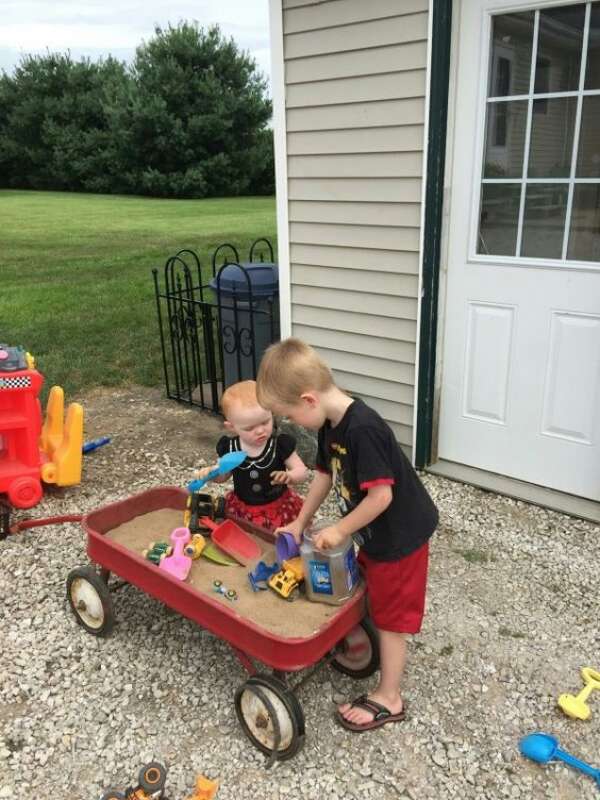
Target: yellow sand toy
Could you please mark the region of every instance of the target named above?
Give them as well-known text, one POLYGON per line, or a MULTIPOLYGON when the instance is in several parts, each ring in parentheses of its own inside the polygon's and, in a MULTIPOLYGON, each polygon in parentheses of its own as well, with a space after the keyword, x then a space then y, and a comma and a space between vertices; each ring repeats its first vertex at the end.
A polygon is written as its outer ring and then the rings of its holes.
POLYGON ((219 785, 219 781, 213 781, 202 775, 197 775, 194 794, 189 797, 188 800, 213 800, 216 796, 219 785))
POLYGON ((194 534, 188 544, 184 548, 184 554, 194 560, 198 559, 201 555, 207 544, 205 537, 201 534, 194 534))
POLYGON ((577 695, 563 694, 558 698, 558 704, 564 713, 570 717, 575 719, 586 720, 591 716, 591 711, 586 701, 594 689, 600 690, 600 672, 596 671, 588 667, 582 668, 581 673, 585 686, 577 695))
POLYGON ((45 420, 40 439, 40 448, 47 456, 49 460, 41 467, 41 479, 47 483, 54 483, 59 486, 69 486, 78 484, 81 480, 83 433, 83 407, 78 403, 71 403, 64 418, 64 392, 62 387, 54 386, 50 391, 47 403, 45 420))

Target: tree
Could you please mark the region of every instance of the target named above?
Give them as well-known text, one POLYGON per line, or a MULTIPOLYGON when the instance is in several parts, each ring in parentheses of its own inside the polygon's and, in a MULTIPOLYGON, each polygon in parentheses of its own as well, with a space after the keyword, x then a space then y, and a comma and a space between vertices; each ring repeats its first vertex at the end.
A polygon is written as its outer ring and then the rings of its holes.
POLYGON ((111 58, 94 63, 86 59, 74 63, 68 53, 24 57, 12 76, 0 75, 0 186, 130 193, 175 197, 221 196, 273 192, 273 163, 272 132, 266 127, 271 115, 271 103, 266 94, 266 84, 253 59, 239 49, 233 40, 223 38, 217 25, 207 29, 183 21, 175 27, 157 28, 153 37, 138 48, 131 68, 111 58))
POLYGON ((269 155, 265 143, 265 127, 271 116, 271 102, 266 96, 266 84, 253 59, 239 49, 233 39, 224 39, 217 25, 204 30, 196 24, 181 22, 176 27, 156 28, 154 37, 137 49, 132 71, 132 82, 110 113, 110 124, 114 137, 118 133, 118 160, 121 166, 121 189, 143 194, 190 197, 245 194, 253 190, 263 166, 255 157, 269 155))
POLYGON ((112 58, 92 64, 87 58, 74 63, 69 54, 48 54, 43 56, 24 56, 11 78, 4 73, 0 81, 0 173, 3 185, 44 189, 63 189, 76 190, 92 188, 97 176, 104 174, 106 157, 111 145, 104 105, 116 86, 120 87, 128 81, 125 66, 112 58))

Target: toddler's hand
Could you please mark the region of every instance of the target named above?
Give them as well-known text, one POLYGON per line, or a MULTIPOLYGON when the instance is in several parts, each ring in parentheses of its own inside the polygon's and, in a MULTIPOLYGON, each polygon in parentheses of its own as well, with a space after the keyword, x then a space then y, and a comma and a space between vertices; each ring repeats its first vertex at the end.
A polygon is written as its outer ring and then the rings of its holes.
POLYGON ((294 520, 286 525, 276 529, 275 534, 277 537, 280 533, 287 532, 292 534, 296 542, 300 544, 303 532, 303 528, 300 524, 298 520, 294 520))
POLYGON ((339 530, 337 526, 331 526, 321 530, 314 535, 313 542, 317 549, 326 550, 333 548, 343 543, 347 537, 339 530))
POLYGON ((291 482, 291 478, 290 474, 285 470, 278 471, 274 471, 270 473, 271 481, 272 484, 288 484, 291 482))
POLYGON ((195 471, 194 472, 194 477, 203 481, 213 470, 218 469, 219 464, 212 464, 214 465, 207 466, 195 471))

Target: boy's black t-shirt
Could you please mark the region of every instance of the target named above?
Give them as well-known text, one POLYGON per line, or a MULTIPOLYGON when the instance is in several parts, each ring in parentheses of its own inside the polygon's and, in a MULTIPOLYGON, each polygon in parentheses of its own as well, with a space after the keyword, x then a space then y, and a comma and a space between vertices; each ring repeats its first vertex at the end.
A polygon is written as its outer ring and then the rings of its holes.
POLYGON ((368 488, 380 484, 391 485, 393 500, 384 512, 353 537, 367 555, 377 560, 390 561, 404 557, 415 551, 431 537, 438 523, 437 509, 409 461, 400 448, 391 429, 376 412, 359 399, 355 399, 346 411, 341 421, 333 428, 328 420, 318 433, 317 468, 331 474, 340 509, 343 515, 350 513, 366 496, 368 488))
MULTIPOLYGON (((285 462, 295 450, 296 446, 295 439, 291 436, 283 433, 269 437, 263 450, 258 456, 246 458, 242 464, 233 471, 234 492, 241 500, 249 505, 264 505, 280 498, 287 489, 287 485, 283 484, 271 485, 271 472, 286 469, 285 462)), ((216 451, 220 457, 229 452, 237 452, 243 449, 240 443, 239 437, 232 437, 224 436, 217 442, 216 451)))

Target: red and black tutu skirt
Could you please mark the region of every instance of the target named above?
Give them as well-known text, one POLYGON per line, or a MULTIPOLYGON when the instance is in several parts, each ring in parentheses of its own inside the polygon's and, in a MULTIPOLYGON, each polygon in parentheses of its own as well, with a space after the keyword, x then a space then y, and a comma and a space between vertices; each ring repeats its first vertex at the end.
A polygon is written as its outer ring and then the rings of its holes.
POLYGON ((254 525, 267 530, 272 531, 289 523, 296 519, 303 504, 303 499, 292 490, 288 489, 278 499, 269 503, 260 505, 251 505, 244 502, 232 491, 225 496, 225 509, 227 516, 246 520, 254 525))

